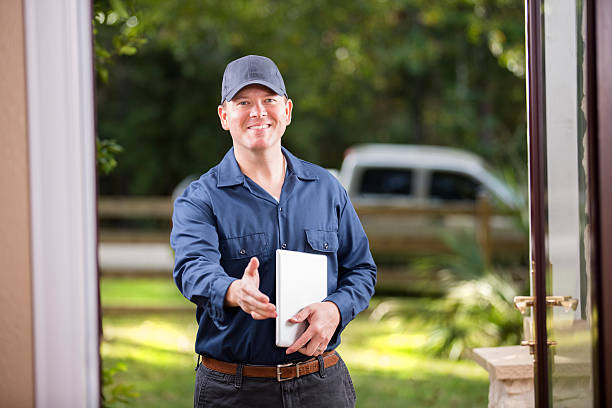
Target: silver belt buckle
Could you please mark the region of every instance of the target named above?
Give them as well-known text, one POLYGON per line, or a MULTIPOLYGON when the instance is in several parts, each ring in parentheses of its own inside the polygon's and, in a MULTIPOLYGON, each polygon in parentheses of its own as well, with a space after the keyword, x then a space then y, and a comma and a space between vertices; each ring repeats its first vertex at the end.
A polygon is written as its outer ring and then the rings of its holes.
MULTIPOLYGON (((294 365, 294 363, 288 363, 284 364, 277 364, 276 369, 277 377, 277 381, 280 382, 286 381, 291 379, 293 378, 283 378, 281 368, 290 367, 294 365)), ((299 377, 299 367, 296 366, 297 373, 297 377, 299 377)))

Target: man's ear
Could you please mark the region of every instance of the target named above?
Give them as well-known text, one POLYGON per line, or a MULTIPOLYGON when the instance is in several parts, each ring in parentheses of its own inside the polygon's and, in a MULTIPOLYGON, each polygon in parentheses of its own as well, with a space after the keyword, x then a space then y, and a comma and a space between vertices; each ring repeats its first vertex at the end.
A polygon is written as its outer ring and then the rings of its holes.
POLYGON ((218 114, 220 119, 221 125, 224 130, 229 130, 229 128, 227 118, 227 113, 224 106, 219 104, 218 109, 218 114))
POLYGON ((292 113, 293 103, 291 99, 287 99, 286 103, 285 104, 285 112, 287 120, 286 125, 289 125, 291 122, 292 117, 292 113))

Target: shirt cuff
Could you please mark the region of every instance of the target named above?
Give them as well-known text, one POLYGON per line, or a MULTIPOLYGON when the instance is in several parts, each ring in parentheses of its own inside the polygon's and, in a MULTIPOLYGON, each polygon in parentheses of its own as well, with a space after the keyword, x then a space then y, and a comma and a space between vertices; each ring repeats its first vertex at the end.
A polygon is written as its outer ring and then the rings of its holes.
POLYGON ((210 315, 216 327, 220 330, 226 329, 232 316, 235 314, 228 308, 224 307, 225 296, 230 285, 233 282, 238 279, 228 276, 221 276, 214 280, 211 286, 208 305, 210 315))
POLYGON ((350 296, 347 295, 340 292, 334 292, 325 298, 323 301, 328 301, 332 302, 337 306, 340 313, 340 322, 335 334, 334 333, 334 337, 342 331, 354 317, 354 311, 351 302, 350 296))

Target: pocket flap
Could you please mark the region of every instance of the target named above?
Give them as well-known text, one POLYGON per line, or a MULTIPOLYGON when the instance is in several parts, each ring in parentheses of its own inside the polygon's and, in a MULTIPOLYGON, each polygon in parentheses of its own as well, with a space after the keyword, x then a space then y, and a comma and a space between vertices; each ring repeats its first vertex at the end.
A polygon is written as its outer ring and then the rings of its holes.
POLYGON ((265 237, 265 233, 256 233, 243 236, 230 238, 224 240, 220 242, 220 250, 223 256, 224 257, 230 259, 238 259, 255 256, 265 251, 267 243, 265 237))
POLYGON ((306 234, 308 242, 313 249, 317 251, 326 252, 336 252, 338 249, 338 239, 336 231, 314 230, 306 230, 306 234))

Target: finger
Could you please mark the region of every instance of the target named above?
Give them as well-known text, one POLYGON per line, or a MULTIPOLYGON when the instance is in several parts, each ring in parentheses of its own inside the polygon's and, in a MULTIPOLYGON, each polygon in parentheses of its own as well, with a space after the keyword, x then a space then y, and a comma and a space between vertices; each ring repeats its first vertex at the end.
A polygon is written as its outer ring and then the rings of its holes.
POLYGON ((259 266, 259 262, 257 257, 252 257, 249 262, 246 268, 245 269, 245 275, 254 276, 257 271, 259 266))
POLYGON ((241 307, 248 312, 258 309, 266 310, 271 304, 267 298, 262 301, 258 298, 255 298, 247 294, 243 294, 243 297, 241 303, 241 307))
POLYGON ((321 344, 325 342, 324 340, 319 334, 315 332, 308 343, 303 347, 305 349, 305 353, 302 353, 310 356, 315 355, 322 354, 317 350, 323 345, 321 344))
POLYGON ((302 354, 309 356, 316 356, 321 355, 325 351, 326 345, 324 347, 321 343, 317 346, 311 346, 316 343, 315 342, 313 338, 306 346, 301 348, 302 349, 296 350, 302 354))
POLYGON ((290 317, 289 322, 294 323, 299 323, 305 321, 310 315, 312 311, 310 307, 308 306, 302 309, 291 318, 290 317))
POLYGON ((254 310, 250 312, 247 312, 252 318, 256 320, 260 320, 271 319, 276 317, 276 312, 272 311, 256 311, 254 310))
POLYGON ((266 316, 266 318, 271 317, 276 317, 276 306, 269 302, 258 302, 252 299, 248 300, 250 301, 245 300, 240 307, 247 313, 252 313, 254 312, 266 316))
POLYGON ((251 308, 251 313, 255 313, 259 315, 265 316, 265 318, 273 318, 277 317, 276 309, 275 309, 274 305, 270 304, 269 304, 264 307, 256 307, 252 309, 251 308))
POLYGON ((317 356, 322 354, 324 353, 327 346, 328 345, 324 343, 320 343, 314 348, 313 355, 317 356))
POLYGON ((290 354, 302 348, 313 336, 313 331, 310 325, 303 334, 286 350, 286 354, 290 354))
POLYGON ((248 285, 244 285, 243 290, 243 296, 246 301, 252 302, 263 303, 267 304, 269 301, 269 297, 260 291, 256 288, 248 285))
POLYGON ((317 337, 313 337, 305 346, 297 350, 299 353, 309 356, 315 356, 319 355, 323 353, 326 347, 317 337))

